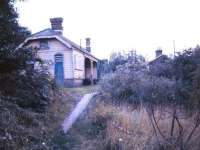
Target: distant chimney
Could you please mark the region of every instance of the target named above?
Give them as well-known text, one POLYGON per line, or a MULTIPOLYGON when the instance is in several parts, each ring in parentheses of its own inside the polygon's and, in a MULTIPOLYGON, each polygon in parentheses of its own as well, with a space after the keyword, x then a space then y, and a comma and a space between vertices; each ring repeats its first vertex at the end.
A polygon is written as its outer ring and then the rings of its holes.
POLYGON ((156 58, 162 55, 162 48, 161 50, 160 48, 156 50, 156 58))
POLYGON ((63 30, 62 24, 63 20, 64 19, 60 17, 58 18, 52 18, 50 19, 52 30, 53 30, 59 33, 60 34, 62 34, 63 30))
POLYGON ((91 52, 90 40, 92 39, 89 38, 84 39, 86 40, 86 50, 89 52, 91 52))

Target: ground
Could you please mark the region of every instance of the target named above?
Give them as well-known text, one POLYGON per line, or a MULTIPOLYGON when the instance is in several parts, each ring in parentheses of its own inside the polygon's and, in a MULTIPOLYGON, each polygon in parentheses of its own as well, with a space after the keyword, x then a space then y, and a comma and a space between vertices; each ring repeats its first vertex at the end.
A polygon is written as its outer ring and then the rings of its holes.
MULTIPOLYGON (((131 112, 134 116, 138 116, 138 112, 134 112, 131 108, 129 109, 125 106, 117 107, 111 104, 103 102, 101 98, 97 97, 93 103, 90 103, 87 109, 79 118, 74 124, 72 128, 70 129, 68 133, 62 136, 63 140, 62 149, 79 150, 109 150, 132 150, 132 148, 137 149, 141 149, 145 148, 145 143, 148 137, 144 134, 152 134, 152 133, 148 125, 145 121, 146 121, 144 117, 139 124, 137 119, 132 117, 131 112)), ((144 114, 139 114, 142 115, 144 114)))
POLYGON ((98 90, 98 86, 81 86, 83 87, 71 88, 64 88, 63 91, 63 104, 60 109, 61 113, 60 112, 60 116, 63 120, 65 117, 65 116, 69 115, 69 113, 73 110, 76 105, 80 100, 83 95, 86 94, 94 92, 98 90))
MULTIPOLYGON (((114 103, 102 95, 98 95, 92 99, 87 107, 79 117, 70 129, 66 134, 63 131, 61 126, 54 136, 54 145, 53 149, 60 150, 125 150, 142 150, 140 149, 149 150, 154 150, 158 148, 158 146, 154 132, 147 111, 143 108, 135 108, 134 106, 125 103, 121 104, 114 103)), ((69 116, 72 111, 80 100, 83 95, 89 93, 99 91, 99 86, 89 86, 87 87, 76 88, 70 89, 64 89, 63 92, 67 99, 64 100, 62 108, 63 112, 61 115, 62 117, 61 121, 63 122, 65 117, 69 116)), ((159 125, 163 132, 168 135, 171 119, 168 118, 164 120, 162 118, 159 122, 159 125)), ((188 125, 186 129, 191 129, 188 125)), ((176 125, 176 131, 178 129, 176 125)), ((158 118, 160 116, 158 113, 158 118)), ((159 138, 162 140, 162 137, 159 138)))
MULTIPOLYGON (((105 102, 101 96, 97 96, 89 104, 86 110, 81 114, 77 120, 66 134, 60 129, 55 136, 55 141, 54 142, 57 147, 54 147, 54 149, 65 150, 78 150, 82 149, 87 150, 93 150, 94 148, 97 150, 109 149, 110 150, 114 149, 115 150, 119 149, 125 145, 131 147, 135 147, 136 149, 140 148, 144 148, 144 141, 145 143, 147 136, 140 137, 148 132, 148 134, 152 134, 145 121, 146 118, 141 121, 143 125, 142 128, 147 130, 144 132, 141 128, 137 118, 132 118, 131 113, 134 113, 134 116, 144 115, 140 114, 136 111, 134 112, 131 107, 123 106, 117 107, 109 102, 105 102), (129 143, 124 143, 123 139, 124 140, 129 143)), ((62 109, 65 108, 65 112, 62 114, 63 118, 69 115, 84 94, 90 93, 98 91, 99 87, 97 86, 89 86, 85 87, 75 88, 70 88, 64 89, 64 93, 68 98, 65 102, 62 109)))
MULTIPOLYGON (((60 123, 62 124, 65 118, 72 112, 76 105, 80 100, 83 96, 85 94, 86 94, 98 91, 99 86, 82 86, 84 87, 72 88, 64 88, 63 91, 63 104, 60 109, 60 113, 59 117, 60 119, 60 123)), ((85 110, 84 113, 82 113, 80 117, 70 130, 71 131, 67 134, 64 133, 62 129, 62 126, 60 126, 60 130, 58 130, 55 134, 53 139, 54 147, 53 149, 57 149, 61 150, 72 149, 73 146, 78 144, 74 144, 76 137, 72 136, 74 129, 76 130, 76 125, 80 120, 84 115, 85 117, 85 112, 87 112, 87 110, 85 110)), ((77 131, 76 135, 78 136, 80 135, 81 137, 81 132, 79 131, 77 131)), ((83 127, 77 127, 80 129, 83 127)), ((78 137, 77 139, 79 139, 78 137)))

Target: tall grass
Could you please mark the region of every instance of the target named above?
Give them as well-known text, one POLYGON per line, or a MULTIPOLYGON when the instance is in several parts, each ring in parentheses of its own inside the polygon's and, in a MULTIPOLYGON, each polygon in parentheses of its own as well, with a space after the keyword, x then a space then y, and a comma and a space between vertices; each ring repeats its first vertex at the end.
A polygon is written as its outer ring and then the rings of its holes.
MULTIPOLYGON (((96 136, 97 138, 93 138, 90 143, 94 143, 98 140, 100 145, 104 145, 98 150, 104 149, 115 150, 140 150, 144 149, 153 150, 157 149, 172 150, 172 149, 176 150, 180 150, 180 141, 177 140, 179 135, 180 129, 179 124, 175 123, 173 136, 170 136, 171 122, 172 122, 171 113, 172 109, 168 108, 161 112, 159 110, 155 113, 155 117, 157 121, 160 130, 165 137, 163 138, 160 134, 156 136, 148 113, 143 107, 135 109, 134 107, 123 104, 119 105, 107 102, 99 102, 98 104, 90 114, 90 121, 97 126, 103 126, 96 136)), ((178 112, 180 116, 182 114, 183 118, 179 118, 184 131, 182 137, 185 141, 193 128, 193 124, 192 123, 194 118, 192 116, 188 118, 184 118, 184 116, 182 112, 178 112)), ((200 136, 200 130, 198 129, 193 136, 188 145, 185 145, 185 149, 191 149, 198 150, 200 142, 196 141, 200 136)), ((96 148, 96 145, 93 145, 93 148, 96 148)))

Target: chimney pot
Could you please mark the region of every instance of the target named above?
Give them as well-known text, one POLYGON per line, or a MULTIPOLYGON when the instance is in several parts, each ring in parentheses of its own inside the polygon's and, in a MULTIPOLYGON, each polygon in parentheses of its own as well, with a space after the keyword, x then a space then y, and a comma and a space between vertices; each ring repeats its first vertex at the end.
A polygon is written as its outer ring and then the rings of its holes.
POLYGON ((91 46, 90 45, 91 39, 89 38, 84 39, 86 40, 86 50, 89 52, 91 52, 91 46))
POLYGON ((156 58, 162 55, 162 49, 157 49, 156 52, 156 58))

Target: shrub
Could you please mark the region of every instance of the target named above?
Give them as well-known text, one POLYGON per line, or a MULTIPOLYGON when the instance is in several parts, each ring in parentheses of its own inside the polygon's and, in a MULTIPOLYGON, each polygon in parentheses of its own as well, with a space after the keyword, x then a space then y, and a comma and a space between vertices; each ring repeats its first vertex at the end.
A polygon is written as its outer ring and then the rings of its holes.
POLYGON ((37 51, 31 48, 27 49, 23 48, 18 48, 19 44, 25 40, 30 33, 26 28, 19 26, 17 19, 18 15, 14 6, 16 0, 1 0, 0 3, 0 70, 0 149, 17 149, 50 149, 50 145, 52 137, 52 132, 55 130, 54 123, 59 123, 56 117, 57 111, 52 109, 55 102, 60 100, 59 92, 53 81, 49 76, 47 69, 44 64, 37 56, 37 51), (42 67, 39 69, 34 69, 34 64, 39 63, 42 67))
MULTIPOLYGON (((200 60, 199 62, 200 47, 185 51, 174 58, 174 60, 167 61, 163 64, 154 64, 155 66, 149 70, 147 65, 141 61, 128 62, 123 65, 117 67, 115 72, 104 77, 100 82, 102 92, 106 99, 110 99, 116 103, 129 103, 136 107, 144 108, 147 112, 152 129, 154 133, 156 147, 152 146, 156 149, 189 149, 194 141, 195 143, 195 137, 199 135, 200 119, 199 106, 199 70, 200 60), (166 121, 168 123, 168 127, 163 125, 166 121), (192 129, 188 127, 192 125, 192 129), (169 72, 167 70, 171 68, 169 72)), ((198 146, 200 144, 196 142, 198 146)))

